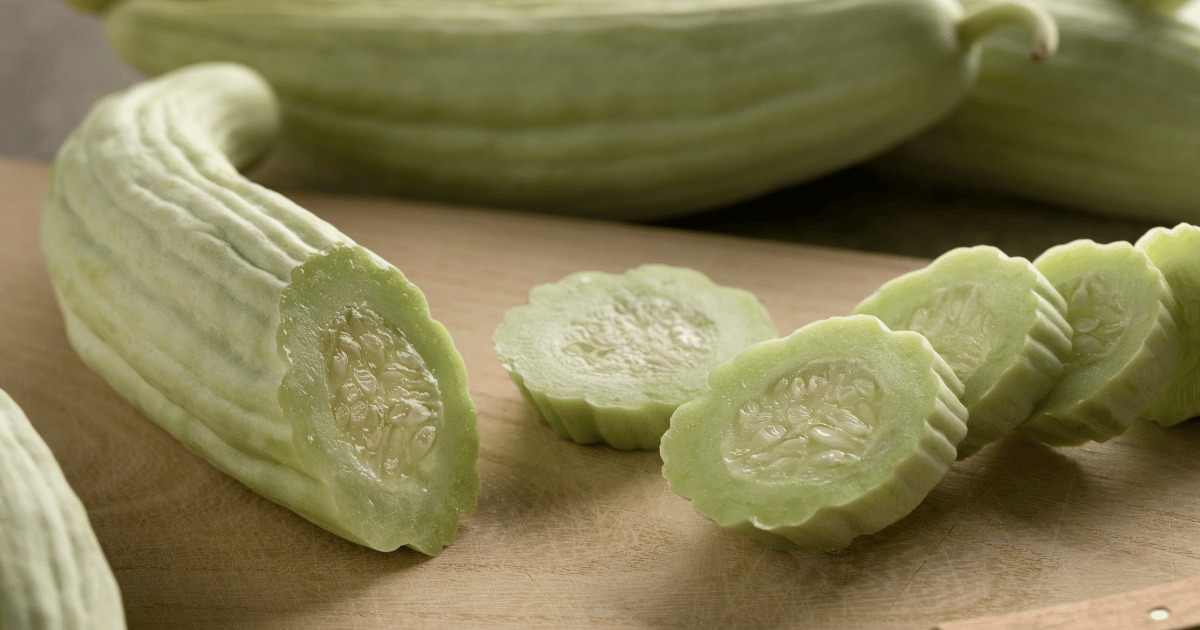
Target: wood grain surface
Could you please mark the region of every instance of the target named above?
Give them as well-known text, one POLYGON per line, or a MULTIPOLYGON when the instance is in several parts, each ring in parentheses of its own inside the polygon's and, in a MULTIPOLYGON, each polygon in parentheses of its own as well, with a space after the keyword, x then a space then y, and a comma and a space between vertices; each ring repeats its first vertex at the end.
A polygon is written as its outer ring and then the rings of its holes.
POLYGON ((480 420, 482 492, 477 512, 462 520, 457 541, 434 559, 406 550, 383 554, 343 541, 254 494, 189 453, 87 370, 69 347, 39 252, 37 226, 47 166, 0 160, 0 387, 11 393, 49 444, 85 505, 120 583, 131 628, 703 628, 926 629, 944 621, 1018 611, 1105 596, 1200 573, 1200 422, 1167 430, 1140 424, 1110 443, 1056 450, 1013 436, 958 464, 911 515, 876 535, 861 537, 845 550, 822 555, 773 552, 696 516, 687 502, 669 492, 657 452, 630 453, 564 442, 533 418, 492 353, 491 332, 507 308, 525 302, 529 288, 584 268, 618 272, 646 261, 693 266, 719 282, 755 291, 784 333, 817 319, 844 314, 883 282, 926 261, 645 227, 406 203, 395 200, 295 194, 294 199, 401 268, 427 295, 434 315, 448 327, 466 361, 480 420))

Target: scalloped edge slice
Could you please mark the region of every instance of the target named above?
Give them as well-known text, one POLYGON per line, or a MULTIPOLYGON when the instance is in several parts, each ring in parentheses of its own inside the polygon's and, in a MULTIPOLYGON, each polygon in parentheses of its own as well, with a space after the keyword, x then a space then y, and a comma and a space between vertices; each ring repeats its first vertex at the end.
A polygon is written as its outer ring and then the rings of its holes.
POLYGON ((663 474, 676 494, 690 501, 697 514, 778 550, 801 548, 818 553, 843 548, 859 535, 875 533, 910 513, 943 477, 956 458, 956 445, 966 433, 967 410, 958 399, 964 388, 944 359, 918 333, 890 331, 877 317, 860 315, 827 319, 805 326, 786 338, 759 343, 710 373, 710 392, 678 408, 662 441, 663 474), (879 413, 873 417, 860 411, 856 420, 869 426, 858 456, 831 464, 823 451, 792 461, 790 471, 776 473, 771 465, 758 471, 746 467, 756 453, 786 447, 791 432, 808 430, 808 441, 819 450, 826 447, 813 441, 818 423, 805 419, 781 428, 772 420, 751 437, 745 427, 746 409, 766 409, 783 394, 789 398, 779 410, 787 418, 815 417, 799 411, 813 394, 840 404, 827 404, 828 418, 868 399, 879 413), (860 376, 814 383, 807 371, 822 372, 827 366, 854 371, 860 376), (744 444, 755 444, 763 433, 772 435, 766 449, 743 453, 744 444), (793 393, 797 379, 809 385, 804 393, 793 393))
POLYGON ((553 429, 560 437, 583 444, 604 442, 618 449, 656 450, 676 407, 706 391, 708 372, 752 344, 778 336, 769 314, 750 292, 718 285, 696 269, 659 264, 646 264, 618 274, 595 271, 575 272, 556 282, 534 286, 528 304, 510 309, 493 334, 496 355, 540 421, 553 429), (582 338, 576 333, 593 324, 597 313, 607 314, 610 323, 614 321, 613 309, 623 310, 625 320, 643 319, 640 309, 652 314, 659 308, 660 319, 674 319, 676 324, 655 339, 641 339, 649 344, 670 337, 669 341, 647 348, 633 344, 629 334, 614 334, 608 338, 614 360, 600 366, 589 337, 582 338), (582 344, 588 345, 586 356, 567 351, 582 344), (645 300, 662 302, 646 306, 645 300))
POLYGON ((1179 358, 1166 390, 1142 416, 1166 428, 1200 415, 1200 227, 1186 223, 1181 223, 1170 229, 1160 227, 1151 229, 1138 240, 1134 246, 1145 252, 1163 274, 1174 295, 1179 311, 1178 326, 1179 358))

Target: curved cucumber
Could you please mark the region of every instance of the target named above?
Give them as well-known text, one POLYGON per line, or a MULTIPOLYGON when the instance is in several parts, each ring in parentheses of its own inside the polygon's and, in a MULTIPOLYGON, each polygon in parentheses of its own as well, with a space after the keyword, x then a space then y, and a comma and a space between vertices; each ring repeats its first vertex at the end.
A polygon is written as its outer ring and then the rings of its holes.
POLYGON ((966 410, 957 398, 964 388, 949 366, 920 334, 890 331, 877 318, 862 315, 820 321, 801 328, 785 339, 761 342, 711 372, 711 392, 678 408, 662 441, 663 473, 674 492, 689 500, 698 514, 779 550, 802 547, 817 553, 847 546, 858 535, 876 532, 911 512, 943 476, 957 456, 955 446, 966 432, 966 410))
POLYGON ((958 445, 959 459, 969 456, 1023 422, 1058 381, 1071 346, 1071 329, 1065 318, 1066 302, 1028 260, 1008 257, 992 246, 952 249, 927 267, 892 280, 857 306, 854 312, 876 316, 893 329, 921 332, 944 357, 966 386, 962 400, 970 412, 967 437, 958 445))
POLYGON ((467 392, 465 368, 445 328, 431 319, 423 295, 395 268, 286 198, 244 179, 231 164, 255 159, 271 140, 279 113, 268 84, 250 70, 231 64, 206 64, 171 73, 100 101, 63 146, 55 162, 43 213, 42 246, 71 342, 84 360, 117 390, 191 450, 267 498, 348 539, 384 551, 407 545, 431 555, 453 540, 458 517, 473 510, 478 492, 476 413, 467 392))
POLYGON ((1166 390, 1142 416, 1164 426, 1171 426, 1200 415, 1200 227, 1183 223, 1172 229, 1153 228, 1140 238, 1135 246, 1146 253, 1163 274, 1173 292, 1179 309, 1178 328, 1179 358, 1166 390))
POLYGON ((1144 254, 1125 241, 1102 246, 1088 239, 1050 248, 1033 263, 1064 297, 1068 305, 1067 318, 1073 329, 1072 349, 1059 382, 1018 430, 1053 446, 1079 445, 1089 440, 1102 442, 1119 435, 1164 392, 1178 356, 1175 300, 1162 274, 1144 254))
POLYGON ((69 485, 52 453, 19 407, 4 391, 0 389, 0 628, 18 630, 116 630, 125 628, 125 619, 119 587, 91 526, 84 506, 69 485))
POLYGON ((767 311, 748 291, 718 286, 698 271, 664 265, 643 265, 619 275, 593 271, 572 274, 557 282, 532 288, 529 304, 511 309, 493 334, 498 357, 539 418, 563 438, 582 443, 605 442, 620 449, 656 449, 676 407, 704 392, 709 371, 754 343, 778 336, 767 311))

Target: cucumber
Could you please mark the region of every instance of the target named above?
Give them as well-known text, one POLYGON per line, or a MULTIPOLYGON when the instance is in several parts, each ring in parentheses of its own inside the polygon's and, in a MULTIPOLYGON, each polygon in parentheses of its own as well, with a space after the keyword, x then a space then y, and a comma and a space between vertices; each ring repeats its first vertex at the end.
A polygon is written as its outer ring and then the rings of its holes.
POLYGON ((233 163, 250 163, 267 148, 277 128, 278 108, 269 86, 258 74, 235 64, 201 64, 148 81, 100 101, 62 147, 55 161, 42 216, 42 247, 70 341, 85 362, 187 448, 272 501, 349 540, 386 552, 404 545, 434 555, 453 540, 459 516, 473 511, 479 490, 477 414, 467 391, 465 368, 446 329, 431 318, 423 295, 400 271, 291 201, 240 176, 233 163))
POLYGON ((888 282, 856 307, 854 313, 875 315, 892 329, 916 331, 926 336, 966 385, 962 401, 969 411, 968 434, 958 446, 959 460, 968 457, 1023 422, 1058 381, 1071 346, 1071 329, 1065 318, 1066 304, 1062 297, 1027 259, 1007 256, 990 245, 950 250, 928 266, 888 282))
POLYGON ((1182 223, 1171 229, 1153 228, 1140 238, 1134 246, 1146 253, 1163 274, 1174 295, 1179 309, 1178 328, 1179 358, 1165 392, 1142 416, 1164 426, 1171 426, 1200 415, 1200 227, 1182 223))
POLYGON ((860 315, 827 319, 805 326, 786 338, 758 343, 711 372, 709 393, 678 407, 662 440, 663 473, 675 493, 690 500, 697 514, 778 550, 800 547, 816 553, 845 547, 858 535, 874 533, 903 517, 918 505, 956 460, 956 445, 966 433, 967 409, 958 401, 964 387, 946 362, 920 334, 892 331, 873 316, 860 315))
POLYGON ((1178 357, 1175 299, 1161 272, 1144 253, 1126 241, 1101 245, 1089 240, 1079 240, 1049 249, 1034 261, 1034 265, 1068 301, 1067 318, 1073 329, 1072 346, 1062 377, 1029 418, 1017 430, 1052 446, 1074 446, 1090 441, 1102 442, 1119 435, 1165 391, 1178 357))
POLYGON ((618 449, 655 450, 675 408, 705 391, 708 372, 750 345, 778 336, 768 313, 750 292, 717 285, 697 270, 650 263, 619 274, 591 271, 574 273, 557 282, 536 286, 531 290, 528 304, 511 309, 494 332, 495 351, 506 370, 540 420, 563 438, 582 443, 605 442, 618 449))
POLYGON ((126 628, 121 595, 117 582, 89 521, 84 505, 73 491, 49 448, 14 401, 0 389, 0 628, 16 630, 117 630, 126 628))

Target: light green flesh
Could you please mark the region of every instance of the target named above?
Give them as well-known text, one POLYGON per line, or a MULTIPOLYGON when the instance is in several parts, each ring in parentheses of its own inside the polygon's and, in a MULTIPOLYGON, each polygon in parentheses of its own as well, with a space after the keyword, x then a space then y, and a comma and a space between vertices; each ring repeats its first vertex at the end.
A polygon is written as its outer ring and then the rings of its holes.
POLYGON ((922 269, 892 280, 857 306, 854 313, 873 315, 895 330, 911 330, 924 334, 966 385, 962 400, 970 412, 968 434, 958 447, 960 459, 970 456, 989 443, 1003 436, 1026 418, 1053 387, 1062 372, 1064 359, 1071 348, 1069 324, 1065 321, 1066 302, 1026 259, 1008 257, 992 246, 953 249, 922 269))
POLYGON ((778 549, 804 548, 817 553, 847 546, 855 536, 876 532, 908 514, 938 482, 956 458, 955 446, 966 432, 966 410, 958 400, 963 387, 950 368, 921 335, 890 331, 873 316, 826 319, 802 328, 786 338, 759 343, 712 371, 710 392, 678 408, 662 441, 663 472, 673 491, 690 501, 698 514, 778 549))
POLYGON ((125 630, 125 618, 118 584, 90 523, 84 506, 71 488, 52 452, 14 401, 0 389, 0 628, 16 630, 125 630))
POLYGON ((1187 224, 1181 224, 1172 229, 1154 228, 1137 241, 1136 247, 1145 252, 1161 271, 1172 290, 1179 309, 1178 328, 1179 358, 1166 391, 1143 415, 1163 426, 1171 426, 1200 415, 1200 228, 1187 224))
POLYGON ((537 286, 531 291, 529 304, 511 309, 493 334, 497 356, 539 417, 562 437, 582 443, 603 441, 622 449, 655 449, 675 407, 705 391, 708 371, 750 345, 776 336, 775 328, 763 306, 747 291, 719 286, 695 270, 664 265, 644 265, 620 274, 588 272, 574 273, 557 282, 537 286))
POLYGON ((291 368, 283 378, 279 399, 285 415, 293 424, 297 451, 312 473, 330 480, 340 524, 375 549, 392 549, 404 545, 434 555, 454 539, 458 517, 474 510, 480 482, 476 467, 478 443, 474 406, 468 394, 465 368, 445 328, 430 318, 423 295, 392 266, 382 266, 362 248, 337 247, 327 254, 315 255, 293 272, 293 282, 284 290, 280 304, 279 345, 291 368))
POLYGON ((1068 302, 1067 319, 1073 329, 1072 348, 1060 381, 1018 430, 1053 446, 1079 445, 1089 440, 1103 442, 1124 432, 1136 417, 1148 408, 1165 390, 1179 353, 1175 320, 1175 300, 1161 273, 1144 254, 1125 241, 1102 246, 1090 241, 1077 241, 1049 249, 1033 263, 1068 302))
POLYGON ((444 329, 430 319, 423 296, 395 268, 294 203, 241 177, 230 160, 246 163, 262 153, 274 135, 279 113, 269 86, 251 70, 231 64, 204 64, 154 79, 102 100, 63 146, 55 162, 42 216, 42 247, 72 345, 88 365, 190 450, 272 501, 349 540, 388 552, 404 544, 433 555, 453 538, 457 516, 472 509, 479 484, 475 463, 478 440, 461 361, 444 329), (403 421, 414 434, 390 432, 391 406, 383 423, 353 404, 345 377, 392 382, 387 365, 415 361, 420 380, 404 391, 414 397, 434 391, 429 417, 403 421), (340 338, 329 330, 345 329, 367 356, 378 348, 388 361, 339 365, 340 338), (366 323, 393 336, 389 345, 376 348, 357 326, 366 323), (349 407, 356 422, 336 424, 337 409, 349 407))
POLYGON ((264 74, 281 94, 286 134, 302 155, 291 165, 335 184, 362 181, 409 196, 611 217, 653 219, 731 203, 860 162, 915 135, 951 111, 972 81, 976 55, 957 41, 958 4, 941 0, 869 0, 626 2, 334 2, 258 0, 128 0, 113 7, 106 24, 112 46, 136 67, 154 74, 210 58, 243 62, 264 74))

